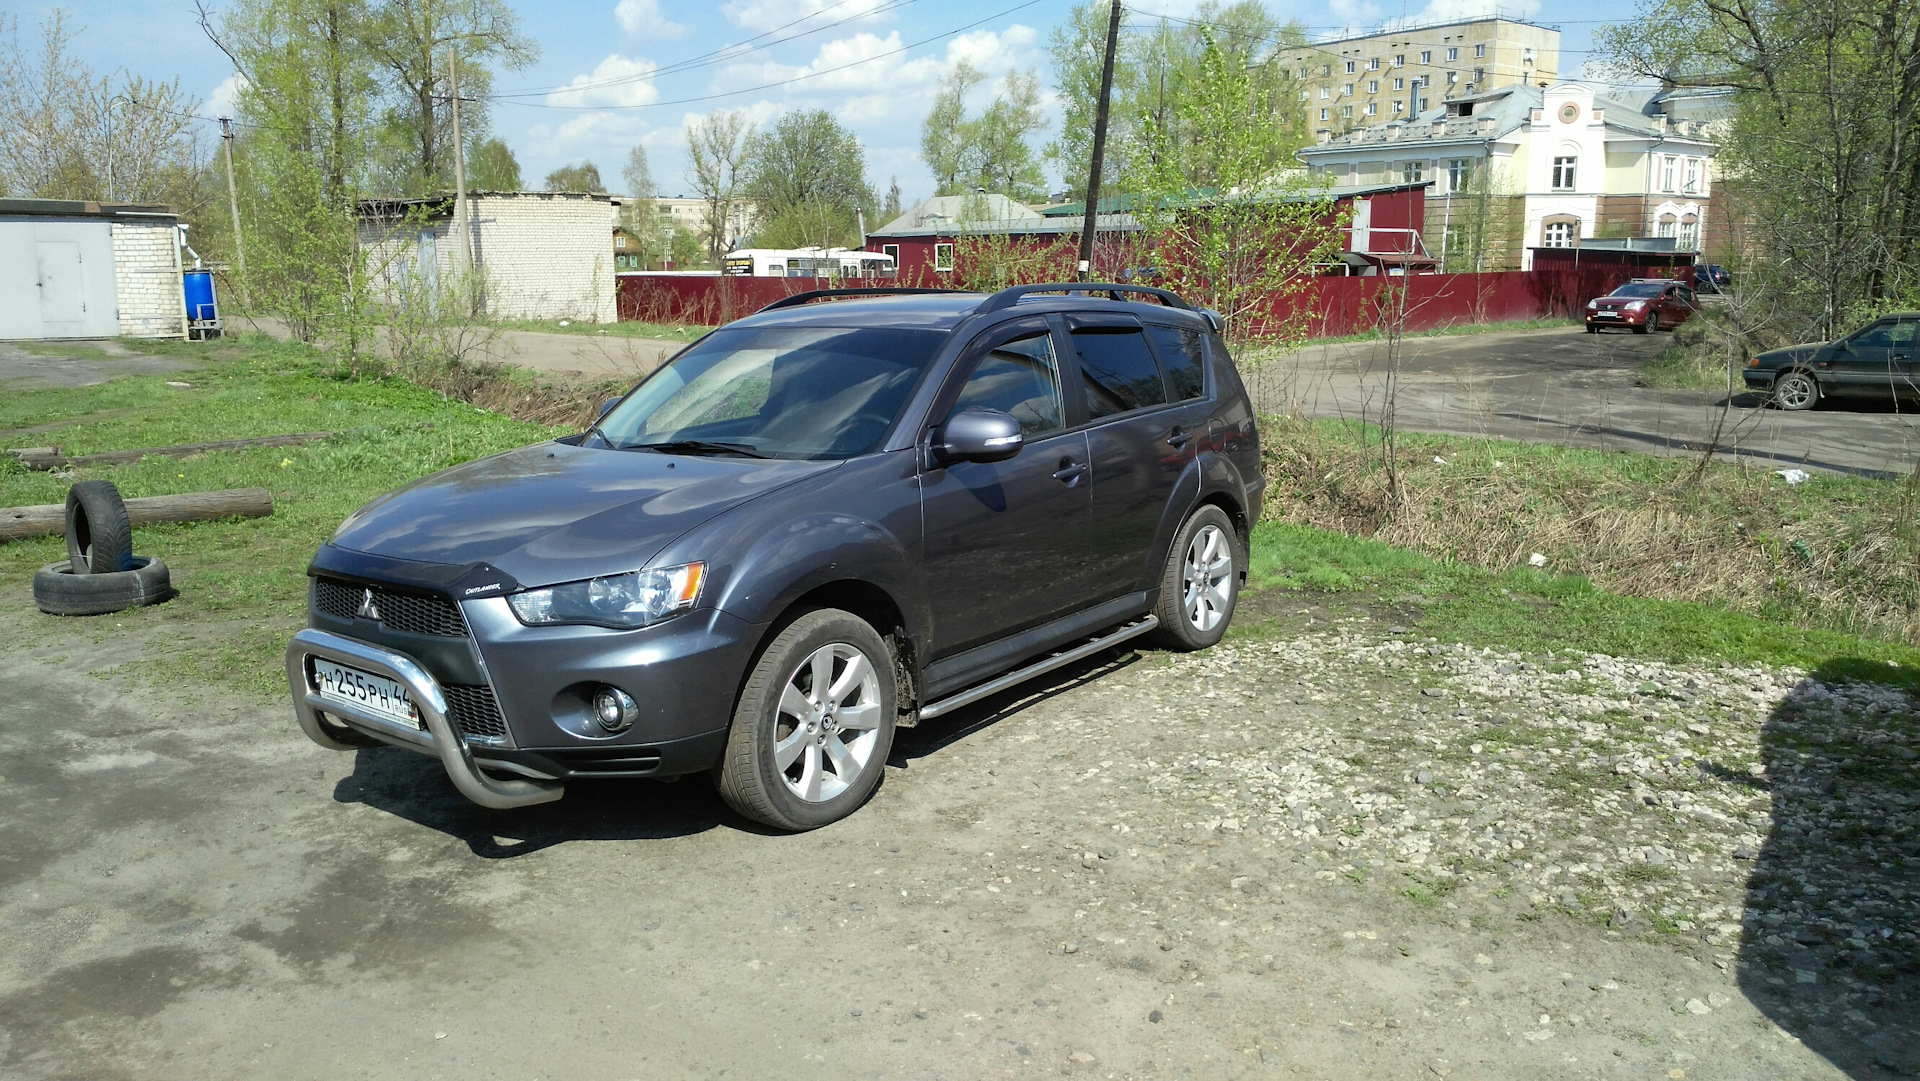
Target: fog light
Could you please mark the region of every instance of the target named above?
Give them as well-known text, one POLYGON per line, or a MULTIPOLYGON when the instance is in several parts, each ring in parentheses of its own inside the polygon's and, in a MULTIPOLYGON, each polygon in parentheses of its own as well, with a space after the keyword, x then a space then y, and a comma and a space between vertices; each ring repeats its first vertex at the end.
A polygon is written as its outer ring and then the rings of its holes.
POLYGON ((594 713, 600 726, 608 732, 618 732, 629 728, 637 718, 638 712, 637 705, 632 697, 616 687, 604 686, 595 693, 592 702, 594 713))

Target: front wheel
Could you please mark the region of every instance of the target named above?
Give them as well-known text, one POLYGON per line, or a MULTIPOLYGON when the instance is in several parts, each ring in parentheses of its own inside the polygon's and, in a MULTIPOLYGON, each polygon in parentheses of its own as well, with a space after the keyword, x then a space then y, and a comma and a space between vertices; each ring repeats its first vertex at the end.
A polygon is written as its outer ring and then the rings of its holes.
POLYGON ((1789 411, 1798 411, 1810 409, 1817 403, 1819 395, 1818 385, 1814 377, 1805 372, 1793 371, 1778 378, 1774 384, 1772 400, 1779 408, 1789 411))
POLYGON ((860 808, 879 782, 894 734, 897 681, 893 656, 882 637, 865 621, 842 610, 822 609, 807 613, 783 629, 761 654, 740 695, 716 784, 725 801, 743 816, 780 829, 800 831, 830 824, 860 808))
POLYGON ((1192 514, 1177 533, 1169 551, 1155 613, 1160 623, 1152 635, 1156 643, 1167 649, 1185 652, 1208 648, 1218 643, 1225 633, 1236 604, 1243 559, 1236 530, 1227 515, 1217 506, 1207 505, 1192 514))

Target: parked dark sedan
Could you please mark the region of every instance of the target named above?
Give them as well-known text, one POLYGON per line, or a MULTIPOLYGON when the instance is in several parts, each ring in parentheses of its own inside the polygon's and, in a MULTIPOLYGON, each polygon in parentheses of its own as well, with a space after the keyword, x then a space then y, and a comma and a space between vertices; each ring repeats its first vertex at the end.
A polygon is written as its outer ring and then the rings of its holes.
POLYGON ((1822 398, 1837 395, 1882 395, 1911 396, 1920 390, 1920 346, 1920 311, 1889 314, 1834 342, 1794 345, 1761 353, 1750 359, 1742 375, 1749 389, 1767 393, 1772 403, 1786 410, 1810 409, 1822 398))
POLYGON ((556 799, 571 780, 708 773, 739 813, 786 830, 820 826, 854 811, 878 784, 896 727, 936 717, 1043 672, 1142 635, 1178 651, 1216 644, 1231 619, 1264 486, 1251 401, 1218 334, 1222 321, 1161 289, 1053 284, 998 292, 842 290, 786 298, 687 347, 606 412, 589 432, 479 460, 416 481, 361 508, 320 548, 311 565, 310 625, 288 647, 287 670, 297 721, 313 741, 335 749, 388 743, 437 757, 460 792, 486 807, 509 808, 556 799))
POLYGON ((1694 293, 1685 283, 1666 279, 1636 279, 1616 288, 1611 294, 1589 301, 1586 307, 1585 322, 1588 333, 1596 333, 1604 327, 1629 327, 1636 333, 1644 334, 1651 330, 1672 329, 1690 317, 1696 309, 1694 293))

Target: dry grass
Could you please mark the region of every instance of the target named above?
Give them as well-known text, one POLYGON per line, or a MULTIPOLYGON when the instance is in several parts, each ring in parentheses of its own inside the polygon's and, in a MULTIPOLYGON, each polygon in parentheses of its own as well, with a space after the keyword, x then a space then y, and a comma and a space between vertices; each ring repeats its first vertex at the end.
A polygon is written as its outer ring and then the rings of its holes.
POLYGON ((445 359, 402 365, 393 373, 452 399, 513 419, 542 425, 587 428, 597 417, 600 403, 626 393, 634 381, 625 379, 568 379, 539 375, 505 362, 445 359))
POLYGON ((1795 488, 1769 472, 1715 463, 1696 473, 1697 461, 1440 436, 1399 435, 1404 505, 1392 503, 1377 429, 1339 422, 1267 417, 1263 430, 1271 518, 1325 528, 1495 570, 1527 564, 1533 553, 1542 553, 1555 573, 1582 575, 1603 589, 1630 596, 1711 603, 1784 622, 1911 642, 1920 641, 1920 529, 1915 529, 1916 484, 1821 476, 1795 488))

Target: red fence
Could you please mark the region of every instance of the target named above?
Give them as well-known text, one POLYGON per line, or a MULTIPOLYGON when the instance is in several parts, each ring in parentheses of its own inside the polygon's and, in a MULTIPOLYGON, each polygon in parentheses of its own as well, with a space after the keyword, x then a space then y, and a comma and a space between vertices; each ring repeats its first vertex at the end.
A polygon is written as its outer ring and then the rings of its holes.
MULTIPOLYGON (((1604 294, 1634 275, 1633 266, 1589 265, 1548 267, 1529 272, 1371 277, 1314 278, 1296 299, 1274 297, 1263 314, 1266 319, 1284 319, 1307 308, 1309 337, 1334 337, 1365 332, 1380 325, 1393 299, 1387 290, 1404 287, 1407 330, 1430 330, 1465 324, 1506 322, 1579 315, 1588 299, 1604 294)), ((618 311, 620 320, 717 325, 742 317, 782 297, 834 284, 825 279, 676 275, 631 273, 618 276, 618 311)))

